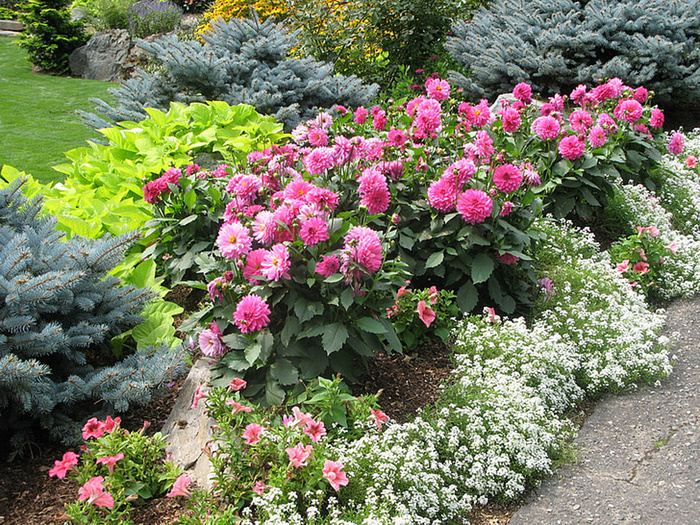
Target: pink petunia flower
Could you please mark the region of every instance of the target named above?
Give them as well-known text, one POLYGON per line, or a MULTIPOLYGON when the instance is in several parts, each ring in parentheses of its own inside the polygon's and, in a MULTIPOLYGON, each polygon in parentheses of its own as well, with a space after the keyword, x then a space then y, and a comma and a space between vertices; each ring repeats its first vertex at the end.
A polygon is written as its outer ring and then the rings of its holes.
POLYGON ((270 320, 269 317, 271 313, 270 309, 265 300, 259 296, 254 294, 249 294, 240 300, 233 314, 234 322, 242 333, 249 333, 256 332, 267 326, 270 320))
POLYGON ((229 385, 228 389, 231 391, 236 392, 246 388, 248 383, 244 380, 240 378, 234 378, 229 384, 229 385))
POLYGON ((290 279, 290 276, 288 272, 291 266, 291 262, 288 249, 284 244, 276 244, 268 251, 261 264, 261 270, 266 279, 273 281, 278 281, 282 278, 286 279, 290 279))
POLYGON ((370 407, 371 414, 367 419, 372 420, 377 424, 378 429, 381 430, 382 426, 382 423, 390 421, 388 417, 384 412, 380 410, 376 410, 370 407))
POLYGON ((245 440, 247 445, 253 445, 261 441, 261 435, 265 429, 257 423, 251 423, 246 426, 245 430, 242 434, 243 439, 245 440))
POLYGON ((87 421, 82 430, 82 436, 84 440, 88 440, 90 438, 99 438, 103 436, 105 432, 104 423, 93 417, 87 421))
POLYGON ((305 445, 299 442, 296 446, 287 448, 285 450, 289 457, 290 462, 291 466, 295 468, 299 468, 307 466, 309 464, 307 462, 313 450, 313 445, 305 445))
POLYGON ((200 400, 207 397, 207 395, 204 389, 204 385, 199 385, 196 390, 193 397, 193 401, 189 409, 196 409, 200 400))
POLYGON ((686 159, 685 162, 686 166, 691 169, 696 167, 697 165, 697 157, 693 155, 689 155, 686 159))
POLYGON ((101 476, 96 476, 87 481, 79 490, 78 501, 88 501, 89 504, 99 507, 114 508, 114 500, 111 494, 104 492, 103 483, 105 479, 101 476))
POLYGON ((185 474, 181 474, 175 481, 170 491, 166 495, 166 497, 176 497, 180 496, 188 498, 191 497, 191 492, 189 491, 189 487, 192 482, 191 476, 185 474))
POLYGON ((346 473, 342 471, 343 467, 343 463, 327 460, 326 461, 322 470, 324 478, 328 480, 332 487, 337 491, 339 490, 340 486, 348 486, 348 481, 346 473))
POLYGON ((261 496, 262 496, 265 491, 265 490, 269 488, 267 485, 265 485, 263 481, 257 480, 259 481, 256 481, 254 486, 252 490, 257 494, 261 496))
POLYGON ((626 259, 616 265, 616 271, 623 273, 629 271, 629 264, 630 260, 626 259))
POLYGON ((643 275, 649 272, 650 267, 649 263, 640 261, 640 262, 635 263, 632 267, 632 271, 636 272, 643 275))
POLYGON ((493 210, 493 200, 484 191, 475 189, 468 189, 460 195, 457 202, 457 210, 462 216, 467 223, 474 224, 484 222, 491 214, 493 210))
POLYGON ((585 151, 585 144, 578 136, 572 135, 563 138, 559 143, 558 150, 563 157, 569 160, 575 160, 581 157, 585 151))
POLYGON ((243 405, 236 401, 230 399, 225 401, 225 404, 232 407, 232 416, 240 412, 251 412, 253 407, 243 405))
POLYGON ((317 443, 321 438, 327 434, 323 421, 316 421, 312 419, 311 420, 307 420, 305 424, 304 423, 303 433, 309 436, 314 443, 317 443))
POLYGON ((105 433, 110 433, 119 428, 121 422, 121 418, 117 417, 113 419, 109 414, 105 420, 103 428, 105 433))
POLYGON ((96 463, 99 464, 106 465, 110 474, 113 473, 114 467, 118 461, 124 458, 124 453, 119 453, 113 456, 108 456, 97 458, 96 463))
POLYGON ((61 460, 55 460, 54 467, 49 470, 49 476, 54 478, 54 476, 60 479, 66 478, 65 477, 69 471, 74 470, 74 466, 78 464, 79 460, 79 456, 73 452, 69 451, 64 454, 61 460))
POLYGON ((519 169, 514 164, 506 164, 496 168, 494 172, 493 179, 495 186, 501 191, 505 193, 510 193, 518 189, 522 183, 523 177, 519 169))
POLYGON ((228 259, 235 260, 251 251, 252 242, 247 228, 237 221, 222 224, 217 237, 216 243, 222 255, 228 259))
POLYGON ((418 314, 420 320, 429 328, 432 323, 435 319, 436 315, 435 311, 430 308, 424 300, 418 302, 416 311, 418 314))

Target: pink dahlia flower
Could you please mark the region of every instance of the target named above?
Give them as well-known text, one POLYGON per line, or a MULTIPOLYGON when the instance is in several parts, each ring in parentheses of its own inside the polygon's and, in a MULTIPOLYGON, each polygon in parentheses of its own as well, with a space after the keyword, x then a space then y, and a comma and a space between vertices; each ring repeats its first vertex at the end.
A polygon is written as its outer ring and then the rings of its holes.
POLYGON ((532 101, 532 89, 530 85, 524 82, 521 82, 516 85, 513 90, 512 93, 515 98, 527 104, 532 101))
POLYGON ((592 124, 593 120, 591 115, 588 111, 582 110, 577 110, 572 112, 569 118, 569 123, 572 129, 580 133, 585 132, 592 124))
POLYGON ((604 129, 600 125, 596 125, 591 127, 588 133, 588 140, 590 145, 595 148, 603 146, 607 140, 607 136, 604 129))
POLYGON ((472 189, 468 189, 458 197, 457 209, 467 223, 474 224, 484 222, 491 214, 493 210, 493 201, 489 195, 482 190, 472 189))
POLYGON ((266 249, 257 249, 247 253, 245 265, 242 270, 243 277, 249 281, 249 283, 254 284, 258 281, 263 279, 262 264, 268 252, 266 249))
POLYGON ((494 172, 493 179, 495 186, 501 191, 505 193, 509 193, 518 189, 522 183, 523 177, 519 169, 514 164, 506 164, 496 168, 494 172))
POLYGON ((619 120, 623 120, 627 122, 635 122, 640 119, 643 113, 643 107, 639 102, 633 99, 627 99, 625 100, 621 100, 615 108, 613 112, 614 116, 619 120))
POLYGON ((559 121, 555 118, 550 116, 543 116, 538 118, 531 124, 531 129, 540 139, 544 140, 557 138, 560 134, 561 128, 559 121))
POLYGON ((242 333, 248 333, 257 332, 269 324, 271 311, 265 300, 254 294, 249 294, 240 300, 233 314, 234 322, 242 333))
POLYGON ((276 244, 266 254, 261 264, 261 270, 264 277, 269 280, 275 281, 279 281, 280 278, 290 279, 290 276, 288 272, 291 266, 291 262, 288 249, 284 244, 276 244))
POLYGON ((326 221, 319 217, 312 217, 301 224, 299 232, 300 237, 306 246, 312 246, 329 239, 328 228, 326 221))
POLYGON ((457 188, 453 177, 443 177, 431 183, 427 191, 427 194, 430 205, 437 210, 444 212, 449 212, 455 209, 457 198, 457 188))
POLYGON ((521 123, 521 118, 520 114, 516 109, 512 108, 506 108, 500 112, 502 121, 503 129, 506 133, 512 133, 516 131, 519 127, 521 123))
POLYGON ((315 272, 321 275, 326 278, 338 272, 340 267, 340 261, 336 255, 323 255, 322 260, 317 263, 315 272))
POLYGON ((201 331, 198 339, 199 347, 203 354, 209 357, 219 357, 225 352, 225 346, 218 332, 209 328, 201 331))
POLYGON ((303 163, 310 174, 315 175, 320 174, 333 167, 335 163, 335 149, 331 147, 317 147, 303 158, 303 163))
POLYGON ((361 226, 355 226, 349 230, 345 238, 344 246, 341 256, 341 272, 350 279, 359 279, 363 273, 369 274, 373 274, 381 267, 383 258, 382 247, 378 234, 373 230, 367 227, 361 226))
POLYGON ((667 147, 669 153, 674 155, 678 155, 682 153, 684 149, 684 136, 680 133, 674 133, 671 137, 671 139, 667 147))
POLYGON ((585 150, 585 143, 576 136, 567 136, 562 139, 559 144, 558 149, 561 155, 568 160, 574 160, 580 158, 583 154, 585 150))
POLYGON ((435 100, 440 101, 446 100, 450 94, 450 86, 448 82, 444 80, 437 78, 433 78, 431 77, 426 80, 425 85, 426 91, 429 97, 435 100))
POLYGON ((252 245, 252 241, 250 237, 248 228, 236 221, 232 222, 226 223, 220 228, 216 241, 218 247, 222 255, 228 259, 235 260, 246 254, 250 251, 252 245))
POLYGON ((665 117, 663 111, 657 108, 651 109, 651 114, 649 124, 654 128, 660 128, 664 126, 665 117))

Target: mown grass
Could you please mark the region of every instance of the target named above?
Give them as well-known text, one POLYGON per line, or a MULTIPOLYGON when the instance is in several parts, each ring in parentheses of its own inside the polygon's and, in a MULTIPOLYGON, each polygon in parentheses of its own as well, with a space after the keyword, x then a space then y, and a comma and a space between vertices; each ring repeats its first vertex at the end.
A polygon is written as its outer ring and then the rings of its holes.
POLYGON ((61 180, 64 176, 51 168, 55 165, 65 162, 64 152, 83 145, 87 139, 99 137, 97 133, 86 127, 75 113, 75 109, 94 110, 94 105, 89 102, 89 98, 96 97, 108 100, 113 100, 107 89, 118 86, 112 83, 51 76, 33 73, 25 51, 19 48, 12 37, 0 37, 0 167, 6 163, 30 174, 42 182, 61 180))

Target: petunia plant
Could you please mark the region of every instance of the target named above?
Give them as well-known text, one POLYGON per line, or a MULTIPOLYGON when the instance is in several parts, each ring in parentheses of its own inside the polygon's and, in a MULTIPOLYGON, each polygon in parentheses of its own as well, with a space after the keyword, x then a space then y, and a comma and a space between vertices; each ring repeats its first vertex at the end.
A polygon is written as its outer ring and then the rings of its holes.
POLYGON ((73 523, 84 524, 95 523, 113 524, 132 523, 129 516, 131 505, 165 494, 170 497, 182 494, 186 480, 180 473, 181 468, 165 460, 166 439, 159 433, 148 437, 143 433, 148 426, 147 421, 139 432, 130 432, 120 427, 121 419, 108 416, 104 422, 92 417, 82 428, 82 436, 85 441, 80 454, 70 451, 65 453, 49 472, 49 476, 61 479, 69 477, 77 481, 79 485, 77 501, 66 504, 66 513, 73 523))
MULTIPOLYGON (((245 380, 235 379, 226 387, 215 387, 204 393, 209 413, 216 421, 216 445, 210 453, 217 493, 239 512, 257 496, 261 496, 272 489, 281 491, 284 498, 297 497, 302 504, 308 504, 307 498, 318 498, 320 493, 323 500, 341 491, 350 482, 342 464, 333 454, 328 443, 339 435, 340 424, 332 423, 327 427, 322 418, 322 411, 315 416, 296 405, 287 410, 264 408, 256 404, 251 405, 241 395, 248 386, 245 380)), ((388 419, 382 411, 375 408, 376 399, 373 395, 348 400, 348 418, 342 428, 353 428, 357 438, 364 434, 379 432, 388 419)))

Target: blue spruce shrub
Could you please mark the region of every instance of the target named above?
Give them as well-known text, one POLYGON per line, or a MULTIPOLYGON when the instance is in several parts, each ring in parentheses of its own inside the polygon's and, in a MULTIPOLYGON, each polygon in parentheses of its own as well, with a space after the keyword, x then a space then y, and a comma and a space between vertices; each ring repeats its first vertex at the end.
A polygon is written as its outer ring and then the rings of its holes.
POLYGON ((40 200, 28 201, 20 191, 23 180, 0 190, 0 428, 12 433, 15 447, 25 442, 37 422, 54 437, 70 444, 80 437, 80 428, 88 415, 104 415, 127 410, 131 404, 145 404, 160 390, 186 371, 184 346, 176 350, 163 346, 132 355, 119 362, 114 359, 109 339, 142 321, 140 313, 153 294, 149 289, 124 286, 106 273, 122 260, 124 250, 136 239, 134 233, 96 240, 74 237, 63 242, 54 217, 40 215, 40 200))
POLYGON ((700 2, 695 0, 497 0, 477 11, 471 22, 457 21, 453 27, 454 35, 448 38, 445 47, 453 58, 471 72, 467 77, 453 71, 450 78, 470 96, 490 98, 511 90, 519 82, 529 82, 535 91, 545 95, 569 92, 579 84, 594 85, 609 78, 618 77, 630 86, 643 86, 655 92, 657 103, 669 106, 700 101, 700 47, 696 44, 700 38, 700 2))
MULTIPOLYGON (((273 115, 290 129, 302 120, 313 118, 321 108, 330 108, 338 104, 355 107, 368 104, 379 88, 375 85, 368 86, 355 76, 334 75, 332 65, 309 58, 292 59, 286 57, 297 41, 297 35, 271 19, 261 22, 257 19, 234 19, 227 22, 220 18, 213 22, 213 30, 202 35, 203 42, 196 40, 181 40, 176 36, 168 36, 152 42, 139 41, 139 46, 151 55, 158 68, 151 73, 139 68, 133 77, 122 84, 121 89, 112 91, 118 100, 114 107, 98 99, 94 100, 98 111, 114 122, 125 121, 140 121, 148 116, 144 109, 149 107, 166 110, 172 100, 186 104, 216 100, 224 101, 231 105, 246 104, 254 106, 258 112, 273 115)), ((83 115, 88 125, 108 125, 107 121, 83 115)))

